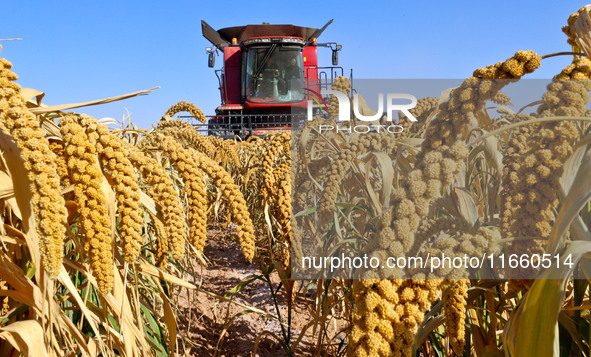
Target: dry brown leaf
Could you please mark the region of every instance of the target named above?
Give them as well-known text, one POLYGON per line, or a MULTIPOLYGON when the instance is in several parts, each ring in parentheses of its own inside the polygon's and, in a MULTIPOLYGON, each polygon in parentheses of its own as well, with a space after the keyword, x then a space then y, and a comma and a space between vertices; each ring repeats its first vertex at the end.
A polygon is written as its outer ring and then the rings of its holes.
POLYGON ((499 146, 497 137, 492 136, 485 139, 484 146, 484 151, 488 166, 495 169, 494 173, 496 178, 500 181, 502 177, 503 171, 503 166, 502 162, 503 156, 499 149, 499 146))
POLYGON ((178 278, 163 271, 159 269, 148 263, 136 263, 136 269, 140 272, 151 275, 155 277, 163 280, 172 284, 188 288, 189 289, 197 289, 194 285, 182 279, 178 278))
POLYGON ((154 90, 161 87, 156 87, 149 89, 107 98, 96 100, 78 103, 66 104, 43 107, 33 108, 28 109, 35 114, 40 114, 60 111, 89 106, 99 105, 122 100, 130 98, 137 96, 145 95, 154 90))
MULTIPOLYGON (((31 204, 33 200, 29 187, 29 179, 21 157, 21 153, 10 135, 4 131, 0 129, 0 148, 3 152, 3 156, 9 171, 14 187, 14 194, 22 218, 23 226, 23 234, 26 240, 33 262, 36 267, 41 267, 41 260, 39 246, 39 238, 37 234, 36 223, 31 204)), ((37 281, 41 281, 41 275, 46 273, 44 269, 36 269, 35 276, 37 281)))
POLYGON ((164 319, 167 329, 169 340, 169 352, 174 354, 176 346, 177 332, 177 322, 169 300, 164 291, 161 284, 157 284, 159 289, 161 298, 163 302, 164 314, 164 319))
POLYGON ((565 243, 563 238, 569 227, 579 212, 587 203, 591 196, 591 182, 589 178, 591 175, 591 152, 586 152, 577 171, 567 195, 560 209, 548 239, 548 246, 547 251, 551 253, 558 251, 565 243))
POLYGON ((0 328, 0 338, 4 339, 12 345, 16 349, 25 356, 36 357, 47 356, 47 352, 43 346, 45 346, 43 330, 40 323, 35 320, 24 320, 15 322, 0 328))
POLYGON ((477 223, 479 217, 477 208, 473 198, 471 194, 468 189, 460 187, 456 187, 452 193, 451 198, 459 214, 468 225, 472 227, 477 223))
POLYGON ((32 108, 42 106, 41 102, 43 98, 45 95, 45 93, 31 88, 22 88, 21 91, 21 95, 26 102, 26 104, 28 108, 32 108))

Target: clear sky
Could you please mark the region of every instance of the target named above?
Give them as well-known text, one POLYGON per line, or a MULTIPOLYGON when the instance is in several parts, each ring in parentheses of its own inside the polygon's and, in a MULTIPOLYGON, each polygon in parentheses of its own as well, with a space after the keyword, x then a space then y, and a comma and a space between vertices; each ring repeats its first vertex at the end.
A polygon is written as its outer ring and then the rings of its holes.
MULTIPOLYGON (((207 114, 213 114, 220 101, 217 80, 213 70, 207 67, 205 48, 211 44, 201 34, 200 20, 206 20, 214 29, 256 23, 291 24, 309 27, 322 27, 330 18, 335 20, 318 40, 343 44, 339 64, 347 70, 353 67, 355 78, 465 78, 476 68, 502 61, 519 50, 530 49, 542 54, 571 50, 561 29, 569 15, 588 3, 584 1, 428 1, 312 1, 296 2, 274 1, 110 1, 9 1, 3 0, 0 38, 22 38, 21 41, 0 42, 3 47, 0 56, 12 62, 21 86, 34 88, 46 92, 43 103, 53 105, 93 100, 160 86, 149 95, 101 106, 76 109, 98 118, 109 117, 120 119, 129 111, 133 122, 144 129, 155 123, 170 106, 181 100, 193 102, 207 114)), ((567 56, 545 59, 533 78, 550 78, 571 61, 567 56)), ((322 64, 330 65, 330 50, 320 48, 322 64)), ((223 62, 217 57, 216 68, 223 62)))

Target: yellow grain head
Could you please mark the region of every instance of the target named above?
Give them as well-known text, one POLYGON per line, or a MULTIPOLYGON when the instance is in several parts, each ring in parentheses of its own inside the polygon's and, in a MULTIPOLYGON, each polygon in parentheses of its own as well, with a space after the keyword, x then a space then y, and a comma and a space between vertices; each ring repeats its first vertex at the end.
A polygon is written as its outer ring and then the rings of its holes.
POLYGON ((45 269, 51 277, 56 277, 61 269, 63 252, 63 241, 66 231, 66 220, 67 214, 64 201, 60 189, 60 178, 58 174, 55 156, 50 149, 48 142, 37 118, 29 112, 21 95, 21 87, 13 81, 19 77, 11 70, 12 64, 4 59, 0 59, 0 123, 1 129, 10 134, 20 151, 24 166, 27 173, 32 198, 31 202, 36 221, 36 228, 39 238, 39 246, 45 269))
POLYGON ((72 184, 75 186, 74 192, 76 202, 79 208, 80 216, 80 222, 84 236, 83 240, 85 253, 89 260, 92 272, 96 279, 100 291, 105 294, 111 291, 113 282, 113 253, 111 224, 105 204, 105 197, 101 187, 104 177, 98 165, 94 146, 89 143, 89 139, 84 130, 78 123, 75 114, 68 114, 60 118, 60 129, 63 139, 65 155, 72 184))
POLYGON ((154 133, 146 138, 146 144, 156 147, 164 152, 167 157, 170 158, 183 180, 185 190, 187 194, 188 204, 187 219, 189 223, 189 227, 190 241, 198 251, 202 251, 206 242, 207 214, 207 202, 204 177, 202 172, 197 165, 191 152, 183 148, 181 144, 172 138, 158 133, 154 133))
POLYGON ((462 279, 460 280, 454 280, 449 282, 446 287, 443 295, 444 299, 444 306, 446 330, 446 334, 450 340, 450 344, 457 355, 463 355, 463 352, 465 344, 465 327, 466 309, 468 293, 467 292, 469 280, 462 279))
POLYGON ((168 233, 167 233, 163 223, 155 216, 151 215, 155 233, 156 233, 156 246, 154 250, 156 258, 156 265, 161 269, 166 270, 168 259, 168 244, 169 246, 168 237, 168 233))
POLYGON ((117 208, 119 215, 119 235, 122 241, 123 254, 125 262, 134 262, 139 255, 143 240, 142 234, 143 220, 143 211, 140 204, 140 191, 137 181, 137 176, 129 159, 129 153, 123 146, 121 139, 110 133, 107 127, 101 124, 94 118, 84 115, 78 115, 78 122, 84 129, 91 142, 95 142, 96 150, 103 167, 109 174, 113 183, 112 187, 115 193, 117 202, 117 208))
POLYGON ((246 259, 251 262, 255 253, 255 242, 254 229, 248 208, 245 201, 242 193, 228 172, 226 171, 217 163, 203 154, 193 150, 192 153, 194 160, 200 169, 213 180, 216 186, 220 191, 231 214, 231 219, 237 226, 237 234, 239 243, 246 259))
POLYGON ((207 119, 201 110, 196 106, 192 103, 183 101, 181 101, 176 104, 172 106, 168 109, 164 115, 163 120, 167 115, 169 118, 180 112, 188 112, 196 119, 203 123, 206 123, 207 119))
POLYGON ((181 259, 185 251, 185 243, 187 234, 185 214, 173 182, 164 169, 156 160, 148 156, 131 145, 127 144, 125 146, 129 153, 129 158, 133 166, 137 168, 148 185, 147 192, 157 205, 161 209, 164 223, 167 228, 163 233, 167 235, 166 240, 170 247, 172 255, 175 259, 181 259))

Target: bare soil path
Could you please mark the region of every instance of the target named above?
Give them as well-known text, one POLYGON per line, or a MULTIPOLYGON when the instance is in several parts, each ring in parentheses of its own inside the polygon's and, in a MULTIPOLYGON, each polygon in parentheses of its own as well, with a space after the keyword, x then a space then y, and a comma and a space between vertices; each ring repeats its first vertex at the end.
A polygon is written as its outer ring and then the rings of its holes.
MULTIPOLYGON (((234 303, 225 302, 201 292, 188 293, 184 288, 179 296, 179 333, 189 337, 193 345, 190 356, 249 357, 263 357, 286 356, 281 346, 271 334, 281 337, 281 328, 277 319, 250 312, 237 317, 229 324, 226 324, 232 317, 247 309, 234 303), (256 338, 260 339, 256 356, 253 352, 256 338), (219 341, 225 327, 227 330, 219 341)), ((243 256, 238 244, 232 241, 223 230, 208 230, 208 242, 203 254, 210 262, 209 266, 198 272, 195 277, 189 276, 188 280, 197 285, 201 284, 201 290, 223 296, 248 276, 261 273, 255 264, 248 263, 243 256)), ((233 301, 277 315, 268 283, 259 280, 254 280, 233 296, 233 301)), ((306 309, 307 303, 300 297, 296 300, 292 320, 292 342, 309 320, 310 313, 306 309)), ((311 344, 304 338, 296 352, 296 356, 313 356, 311 344)), ((283 288, 280 288, 279 306, 282 316, 287 317, 287 306, 283 288)), ((279 286, 280 280, 276 272, 272 273, 272 282, 275 289, 279 286)))

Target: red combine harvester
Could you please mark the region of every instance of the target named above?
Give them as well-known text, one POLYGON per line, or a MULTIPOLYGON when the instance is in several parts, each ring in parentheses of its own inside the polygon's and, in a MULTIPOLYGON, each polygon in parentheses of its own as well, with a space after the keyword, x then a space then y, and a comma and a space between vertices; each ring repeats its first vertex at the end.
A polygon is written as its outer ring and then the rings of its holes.
POLYGON ((215 57, 219 50, 223 51, 223 68, 215 71, 218 78, 221 97, 221 105, 217 107, 215 115, 208 118, 208 125, 197 130, 207 130, 208 135, 214 135, 226 138, 245 137, 252 135, 263 135, 273 130, 292 128, 292 120, 305 120, 307 100, 314 98, 320 99, 320 89, 328 89, 336 77, 343 74, 343 68, 338 66, 338 52, 342 46, 335 43, 317 43, 317 39, 332 22, 332 19, 320 29, 288 25, 274 25, 268 24, 231 27, 215 30, 202 20, 202 35, 215 46, 206 48, 208 55, 208 67, 214 67, 215 57), (332 67, 318 67, 317 47, 329 47, 332 51, 332 67))

